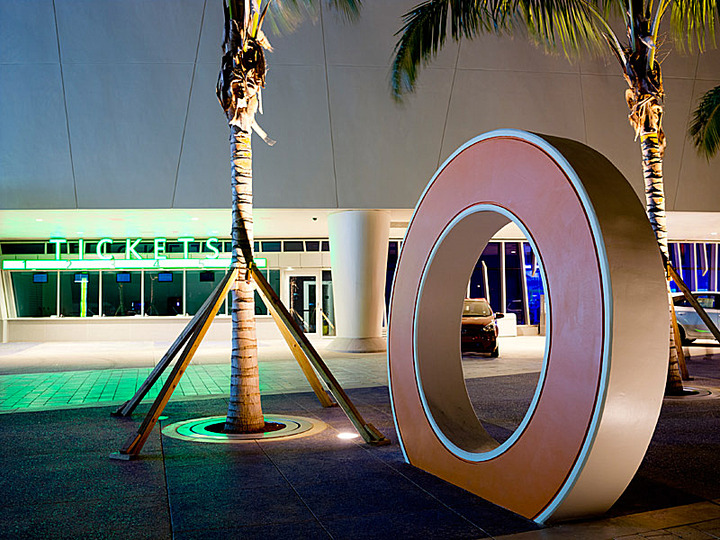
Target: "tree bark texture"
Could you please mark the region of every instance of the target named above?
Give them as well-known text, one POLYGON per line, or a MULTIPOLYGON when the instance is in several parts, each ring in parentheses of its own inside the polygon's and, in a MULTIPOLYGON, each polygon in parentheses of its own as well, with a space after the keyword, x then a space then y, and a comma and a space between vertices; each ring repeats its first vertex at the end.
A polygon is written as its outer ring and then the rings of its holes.
POLYGON ((252 200, 252 165, 251 134, 236 126, 231 126, 232 193, 233 200, 232 211, 232 265, 241 269, 232 288, 232 344, 231 367, 231 392, 225 428, 225 432, 260 432, 264 430, 264 419, 261 407, 254 307, 254 290, 250 275, 247 271, 243 252, 252 254, 253 240, 252 200))
MULTIPOLYGON (((664 112, 664 92, 661 66, 655 59, 657 46, 650 31, 650 22, 640 16, 640 11, 634 10, 636 19, 632 22, 628 34, 635 41, 624 52, 624 57, 619 55, 625 78, 629 87, 626 91, 626 101, 630 110, 629 121, 640 141, 645 192, 646 211, 665 265, 669 263, 669 255, 666 218, 663 171, 662 167, 666 143, 662 123, 664 112)), ((666 276, 668 295, 669 353, 666 394, 679 394, 683 392, 672 314, 672 300, 667 269, 666 276)))
MULTIPOLYGON (((669 262, 669 256, 663 176, 662 166, 664 153, 664 139, 661 128, 648 130, 642 129, 640 135, 642 154, 643 173, 645 184, 646 210, 665 264, 669 262)), ((672 316, 672 298, 669 281, 667 276, 669 333, 670 339, 668 376, 666 383, 666 395, 677 395, 683 393, 683 388, 672 316)), ((663 114, 661 106, 657 105, 660 109, 659 114, 663 114)), ((656 122, 650 122, 651 126, 656 122)))

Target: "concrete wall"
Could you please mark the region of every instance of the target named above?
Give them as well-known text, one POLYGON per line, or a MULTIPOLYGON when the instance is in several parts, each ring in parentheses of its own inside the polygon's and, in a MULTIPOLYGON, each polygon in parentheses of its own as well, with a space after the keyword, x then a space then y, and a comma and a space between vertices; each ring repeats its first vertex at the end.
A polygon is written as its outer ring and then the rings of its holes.
MULTIPOLYGON (((95 317, 93 318, 68 318, 38 319, 21 318, 2 321, 7 330, 7 334, 2 334, 3 342, 93 341, 174 341, 190 321, 192 317, 95 317)), ((214 341, 228 341, 231 334, 231 320, 229 316, 218 316, 213 322, 204 339, 214 341)), ((256 317, 258 341, 283 339, 271 316, 256 317)))
MULTIPOLYGON (((271 149, 257 139, 254 146, 257 208, 411 208, 437 166, 459 145, 473 136, 499 127, 518 128, 580 140, 608 156, 640 192, 642 188, 638 148, 627 120, 623 80, 613 59, 570 62, 559 56, 549 56, 520 39, 486 37, 474 42, 450 43, 421 75, 418 91, 399 106, 390 99, 387 74, 400 18, 417 0, 365 0, 361 20, 349 26, 325 10, 290 36, 270 37, 276 52, 270 54, 264 114, 258 121, 278 143, 271 149)), ((220 0, 130 0, 97 2, 93 0, 3 0, 0 4, 0 209, 45 208, 227 208, 229 196, 227 127, 214 93, 218 69, 222 20, 220 0)), ((665 167, 669 211, 717 211, 720 195, 717 166, 697 157, 685 136, 688 117, 699 95, 720 82, 720 52, 682 57, 673 50, 663 63, 667 96, 665 124, 669 142, 665 167)))

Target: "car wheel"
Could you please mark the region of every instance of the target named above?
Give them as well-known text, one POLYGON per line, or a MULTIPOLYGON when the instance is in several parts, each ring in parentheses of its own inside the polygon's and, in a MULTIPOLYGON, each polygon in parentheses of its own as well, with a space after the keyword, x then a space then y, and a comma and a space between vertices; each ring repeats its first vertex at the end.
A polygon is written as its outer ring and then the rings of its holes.
POLYGON ((497 344, 495 348, 490 354, 490 357, 495 358, 497 358, 499 355, 499 347, 497 344))
POLYGON ((681 344, 684 345, 688 345, 694 341, 696 340, 692 339, 688 339, 686 336, 686 333, 682 325, 678 325, 678 328, 680 336, 681 344))

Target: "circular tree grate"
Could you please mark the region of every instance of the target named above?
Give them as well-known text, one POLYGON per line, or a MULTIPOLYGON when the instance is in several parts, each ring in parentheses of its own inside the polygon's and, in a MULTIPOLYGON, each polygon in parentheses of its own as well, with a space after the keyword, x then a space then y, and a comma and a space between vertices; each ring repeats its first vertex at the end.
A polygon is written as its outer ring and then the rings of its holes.
POLYGON ((221 433, 225 420, 225 416, 215 416, 188 420, 171 424, 162 429, 163 434, 173 438, 195 442, 220 443, 224 444, 268 440, 284 439, 313 435, 325 429, 326 424, 319 420, 295 416, 265 415, 266 424, 279 424, 283 426, 279 429, 258 433, 236 434, 221 433))
POLYGON ((699 399, 707 399, 720 397, 720 393, 717 389, 706 387, 696 386, 698 387, 685 387, 683 395, 668 395, 664 396, 664 400, 676 400, 699 399))

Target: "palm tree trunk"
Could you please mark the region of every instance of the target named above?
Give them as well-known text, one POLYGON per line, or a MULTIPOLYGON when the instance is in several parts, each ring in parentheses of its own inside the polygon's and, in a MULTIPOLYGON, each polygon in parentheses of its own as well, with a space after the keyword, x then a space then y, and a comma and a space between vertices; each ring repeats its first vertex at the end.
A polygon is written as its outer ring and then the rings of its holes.
POLYGON ((243 270, 246 266, 242 252, 252 253, 253 233, 252 206, 252 165, 251 134, 242 130, 236 126, 231 127, 232 192, 233 196, 232 217, 232 265, 240 269, 232 289, 232 344, 231 367, 231 392, 225 427, 225 432, 262 432, 264 428, 264 419, 261 407, 259 384, 259 376, 254 308, 254 290, 248 272, 243 270))
MULTIPOLYGON (((640 136, 642 155, 643 174, 645 182, 646 210, 666 265, 669 261, 668 239, 666 225, 666 218, 662 163, 663 163, 664 146, 661 142, 662 133, 657 130, 647 131, 643 130, 640 136)), ((677 347, 674 336, 675 334, 672 321, 672 298, 668 279, 667 283, 668 299, 668 319, 670 327, 670 346, 668 374, 665 393, 670 396, 684 393, 679 366, 677 347)))

